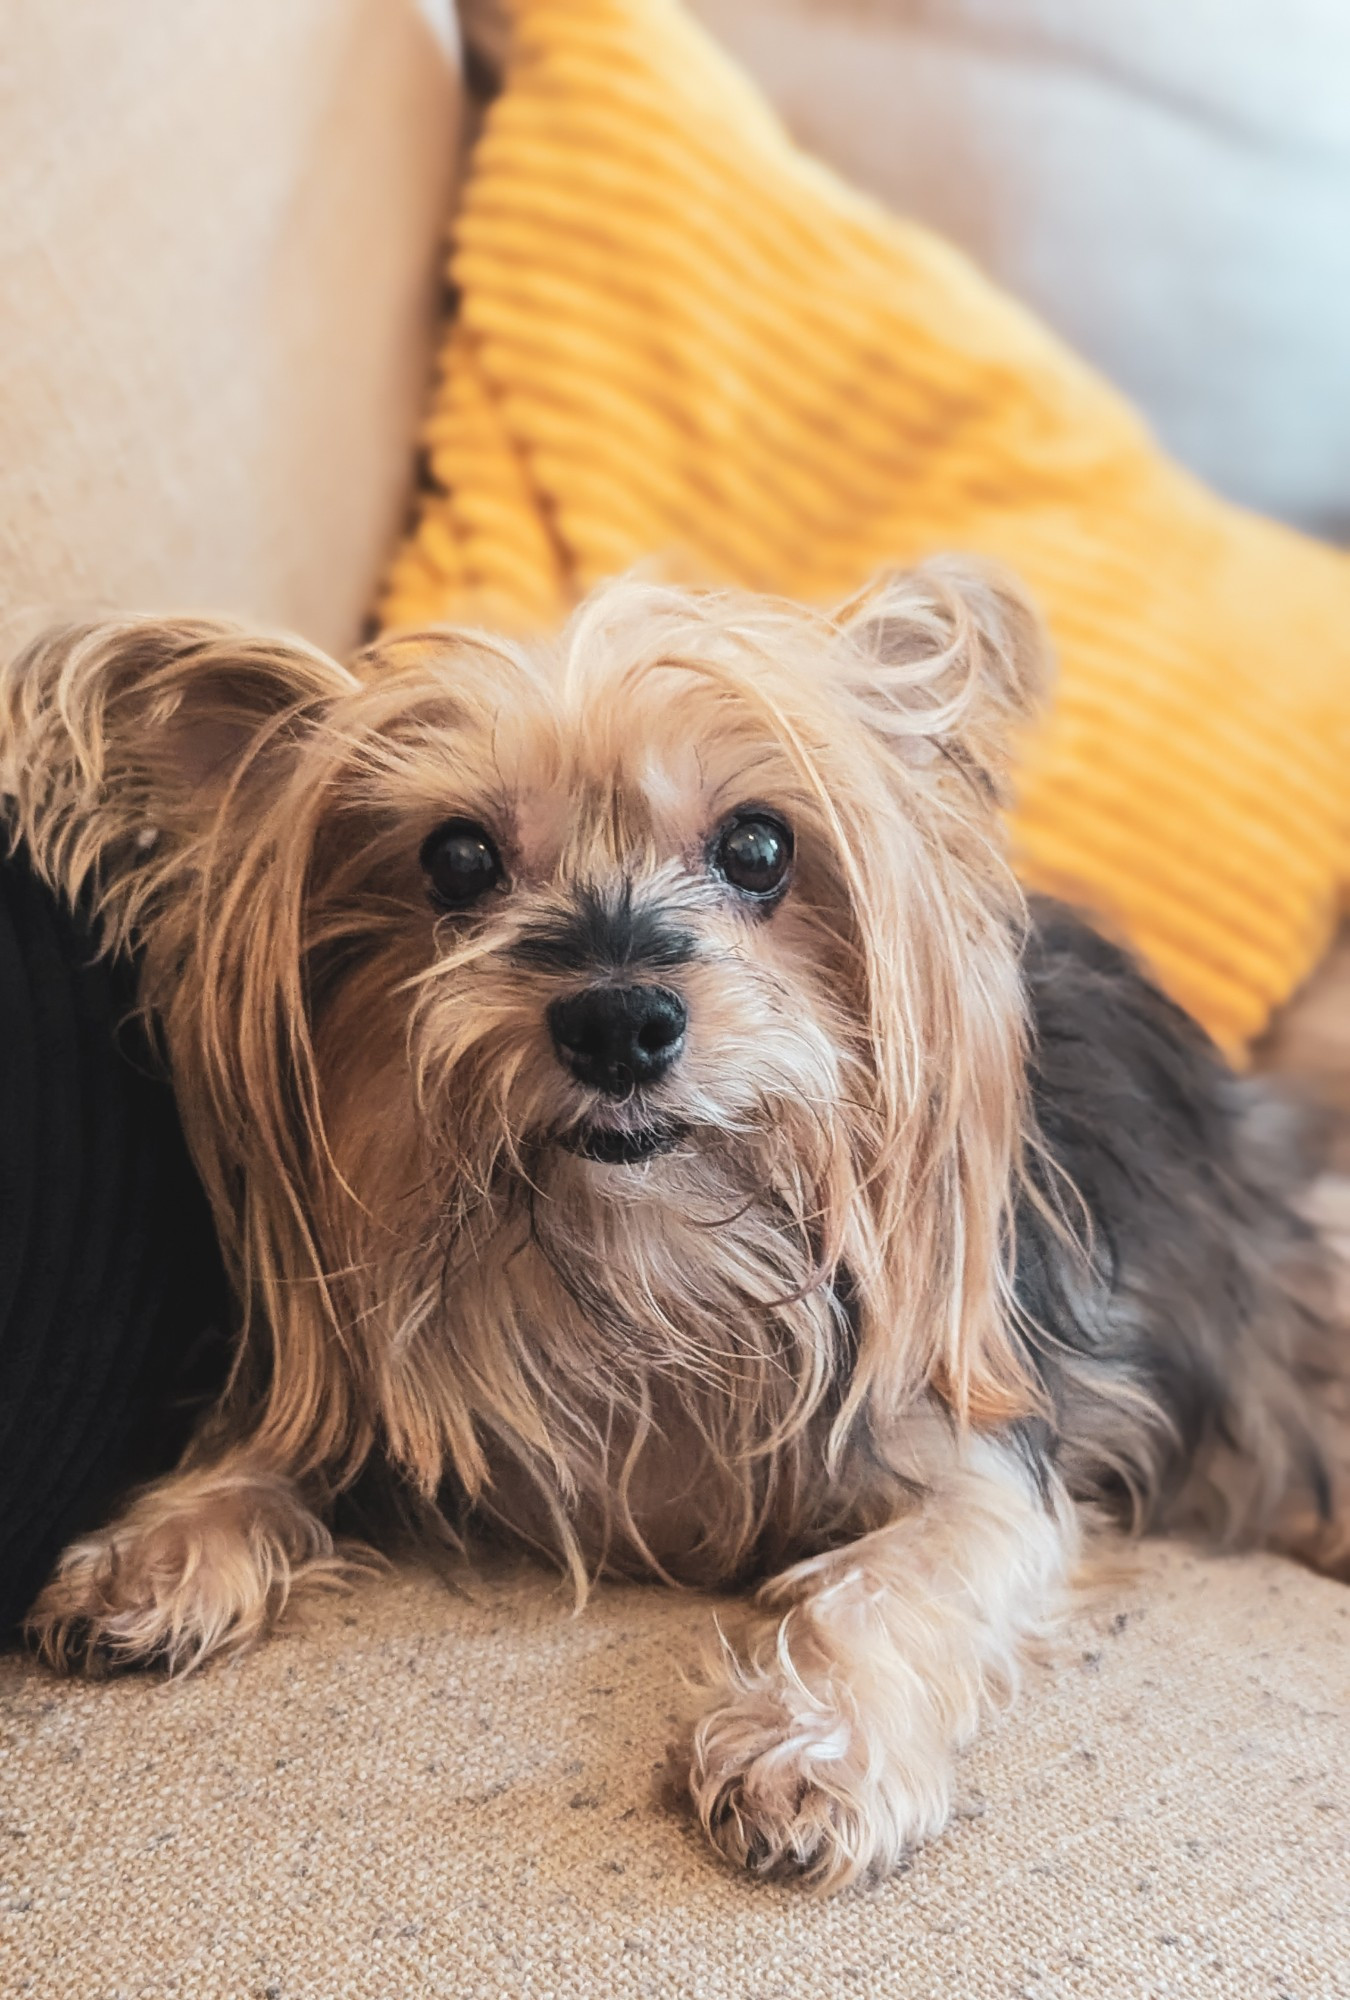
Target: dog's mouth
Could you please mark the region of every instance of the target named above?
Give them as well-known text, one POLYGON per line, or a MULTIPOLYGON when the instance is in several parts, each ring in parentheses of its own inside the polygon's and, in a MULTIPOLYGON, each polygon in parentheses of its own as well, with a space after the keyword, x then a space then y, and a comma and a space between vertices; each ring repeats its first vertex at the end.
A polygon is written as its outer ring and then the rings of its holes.
POLYGON ((574 1127, 560 1135, 560 1143, 572 1153, 598 1163, 610 1165, 635 1164, 669 1151, 679 1143, 686 1129, 683 1125, 666 1122, 625 1129, 591 1124, 574 1127))

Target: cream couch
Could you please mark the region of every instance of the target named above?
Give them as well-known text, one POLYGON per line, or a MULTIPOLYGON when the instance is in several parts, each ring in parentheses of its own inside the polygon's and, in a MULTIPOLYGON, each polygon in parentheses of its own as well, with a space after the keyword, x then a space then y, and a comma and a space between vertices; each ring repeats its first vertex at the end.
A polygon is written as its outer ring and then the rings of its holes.
MULTIPOLYGON (((822 1905, 723 1873, 665 1799, 660 1774, 686 1664, 709 1627, 712 1605, 656 1592, 605 1590, 579 1620, 548 1579, 528 1571, 481 1578, 460 1595, 407 1571, 327 1602, 257 1655, 182 1684, 58 1685, 18 1656, 0 1661, 0 1993, 44 2000, 416 2000, 416 1996, 745 1996, 889 1995, 901 2000, 1327 1999, 1350 1992, 1350 1592, 1271 1559, 1216 1560, 1155 1546, 1031 1668, 1018 1710, 965 1760, 954 1828, 891 1884, 822 1905)), ((0 76, 0 290, 6 298, 0 426, 0 588, 7 617, 82 603, 214 604, 350 645, 406 500, 415 414, 426 381, 440 237, 455 152, 457 81, 446 19, 403 0, 67 0, 10 24, 0 76)))
POLYGON ((0 342, 0 611, 15 613, 93 603, 155 609, 214 607, 296 628, 336 649, 352 646, 407 501, 415 424, 428 381, 441 238, 450 203, 458 124, 457 40, 450 0, 64 0, 60 6, 27 5, 6 27, 0 61, 0 342))
POLYGON ((842 0, 693 0, 694 8, 758 77, 802 142, 892 204, 947 233, 1122 386, 1151 419, 1165 445, 1231 497, 1341 541, 1350 537, 1350 9, 1333 0, 842 0))

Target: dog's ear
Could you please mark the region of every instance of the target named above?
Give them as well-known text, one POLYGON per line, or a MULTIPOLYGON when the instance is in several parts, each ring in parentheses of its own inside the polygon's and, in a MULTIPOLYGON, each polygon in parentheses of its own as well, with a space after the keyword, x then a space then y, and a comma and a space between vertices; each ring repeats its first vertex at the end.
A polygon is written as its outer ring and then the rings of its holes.
POLYGON ((293 763, 297 748, 333 699, 357 685, 343 667, 296 640, 259 636, 218 620, 133 618, 61 628, 45 633, 0 669, 0 779, 12 836, 24 839, 42 873, 72 898, 90 883, 101 901, 110 896, 117 877, 152 852, 160 859, 204 837, 228 799, 243 817, 262 808, 293 763))
POLYGON ((860 1281, 862 1335, 851 1394, 855 1408, 869 1384, 922 1380, 963 1420, 992 1428, 1038 1408, 1038 1393, 1012 1329, 1007 1261, 1024 1109, 1024 1020, 1016 893, 996 825, 1017 728, 1034 712, 1045 682, 1045 651, 1035 619, 1013 585, 974 565, 943 562, 884 577, 836 614, 835 673, 844 704, 878 754, 851 780, 859 739, 850 730, 847 757, 821 784, 843 829, 853 917, 865 978, 865 1060, 871 1073, 872 1120, 862 1126, 864 1178, 875 1256, 851 1252, 860 1281))
POLYGON ((834 622, 848 637, 845 680, 869 727, 900 760, 966 778, 992 805, 1003 799, 1016 730, 1040 707, 1048 684, 1048 643, 1037 616, 1016 583, 997 569, 971 560, 943 558, 910 571, 886 573, 836 613, 834 622))

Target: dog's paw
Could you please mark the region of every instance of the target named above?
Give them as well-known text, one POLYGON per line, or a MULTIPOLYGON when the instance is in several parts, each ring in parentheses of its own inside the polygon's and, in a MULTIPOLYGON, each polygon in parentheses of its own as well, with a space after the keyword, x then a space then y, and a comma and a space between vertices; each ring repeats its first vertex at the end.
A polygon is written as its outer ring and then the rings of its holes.
POLYGON ((217 1652, 245 1648, 272 1627, 299 1581, 337 1582, 351 1565, 334 1551, 330 1534, 284 1481, 192 1473, 145 1491, 116 1522, 69 1546, 26 1620, 27 1635, 43 1659, 58 1671, 99 1677, 134 1668, 159 1667, 172 1674, 190 1671, 217 1652))
POLYGON ((898 1751, 889 1729, 873 1729, 845 1690, 840 1701, 785 1678, 778 1687, 760 1677, 758 1685, 742 1685, 705 1711, 692 1734, 688 1782, 695 1813, 715 1846, 733 1864, 761 1877, 798 1880, 821 1894, 893 1873, 913 1847, 941 1830, 949 1811, 950 1763, 945 1754, 924 1754, 916 1743, 898 1751))
POLYGON ((881 1871, 862 1812, 845 1798, 785 1765, 776 1768, 771 1759, 754 1759, 745 1769, 690 1766, 690 1790, 698 1816, 713 1844, 730 1864, 767 1879, 796 1880, 827 1893, 862 1875, 881 1871))
POLYGON ((44 1662, 57 1671, 97 1679, 167 1660, 168 1624, 157 1612, 153 1595, 133 1580, 135 1565, 129 1563, 116 1535, 110 1532, 85 1538, 67 1549, 29 1614, 25 1626, 27 1637, 44 1662))

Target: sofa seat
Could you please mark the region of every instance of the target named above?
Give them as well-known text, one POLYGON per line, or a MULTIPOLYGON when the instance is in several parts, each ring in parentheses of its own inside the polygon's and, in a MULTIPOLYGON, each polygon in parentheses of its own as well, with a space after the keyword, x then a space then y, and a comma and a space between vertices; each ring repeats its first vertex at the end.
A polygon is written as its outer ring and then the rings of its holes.
POLYGON ((1071 1618, 1009 1717, 963 1759, 952 1828, 892 1881, 826 1902, 731 1874, 667 1801, 662 1771, 681 1702, 681 1675, 712 1631, 712 1603, 656 1590, 604 1588, 578 1618, 555 1582, 534 1570, 503 1570, 456 1593, 409 1569, 324 1600, 259 1652, 175 1684, 131 1677, 100 1686, 58 1683, 24 1658, 0 1661, 0 1991, 63 2000, 225 2000, 619 2000, 619 1995, 794 2000, 849 1995, 915 2000, 1329 2000, 1344 1992, 1350 1942, 1350 1592, 1272 1557, 1209 1558, 1155 1543, 1071 1618))

